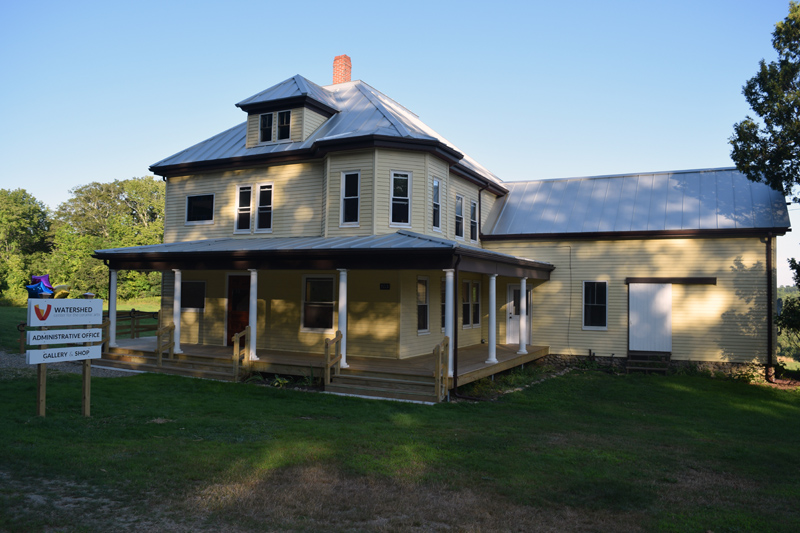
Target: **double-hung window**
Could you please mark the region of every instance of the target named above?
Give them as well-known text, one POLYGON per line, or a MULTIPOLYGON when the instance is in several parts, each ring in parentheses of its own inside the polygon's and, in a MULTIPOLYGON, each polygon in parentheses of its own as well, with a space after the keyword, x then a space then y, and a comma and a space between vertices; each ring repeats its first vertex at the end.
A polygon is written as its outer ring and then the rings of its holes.
POLYGON ((470 205, 470 241, 478 241, 478 209, 477 202, 471 200, 470 205))
POLYGON ((464 235, 464 229, 463 210, 464 198, 459 195, 456 196, 455 215, 455 237, 463 239, 464 235))
POLYGON ((392 172, 391 209, 391 224, 396 225, 410 225, 410 207, 411 173, 405 172, 392 172))
POLYGON ((441 231, 441 218, 440 195, 440 184, 439 180, 433 179, 432 204, 432 225, 433 229, 437 231, 441 231))
POLYGON ((206 194, 204 195, 195 195, 186 197, 186 217, 185 222, 187 225, 210 224, 214 223, 214 194, 206 194))
POLYGON ((333 326, 334 304, 334 282, 333 277, 329 276, 304 276, 302 320, 302 325, 303 329, 319 331, 331 330, 333 326))
POLYGON ((249 233, 251 228, 252 200, 252 186, 248 185, 246 186, 239 186, 237 189, 237 200, 234 233, 249 233))
POLYGON ((263 143, 268 142, 272 142, 273 138, 273 114, 271 113, 261 114, 259 121, 259 142, 263 143))
POLYGON ((291 139, 290 138, 291 111, 282 111, 277 114, 278 115, 277 126, 277 139, 278 141, 291 139))
POLYGON ((608 284, 606 281, 583 281, 583 330, 607 330, 608 284))
POLYGON ((475 327, 480 326, 480 284, 476 281, 464 281, 462 284, 462 324, 464 328, 475 327))
POLYGON ((417 279, 417 289, 416 293, 417 301, 417 309, 418 333, 429 333, 429 293, 428 278, 421 277, 417 279))
POLYGON ((341 226, 358 226, 359 222, 359 207, 360 185, 360 172, 341 172, 341 192, 342 196, 341 211, 341 226))
POLYGON ((205 308, 205 299, 206 285, 204 281, 181 281, 181 311, 199 312, 203 312, 205 308))
POLYGON ((256 232, 265 233, 272 232, 273 195, 273 183, 259 184, 258 187, 256 225, 256 232))

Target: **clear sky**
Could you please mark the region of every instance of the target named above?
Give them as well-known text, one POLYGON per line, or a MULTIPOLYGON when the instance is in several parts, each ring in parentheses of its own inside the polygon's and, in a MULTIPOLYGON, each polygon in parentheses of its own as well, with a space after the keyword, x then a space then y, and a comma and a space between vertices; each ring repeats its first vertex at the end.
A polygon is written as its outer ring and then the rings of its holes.
MULTIPOLYGON (((347 53, 353 61, 353 78, 363 80, 418 114, 420 118, 505 181, 733 166, 728 142, 733 124, 751 113, 741 93, 742 84, 756 73, 759 59, 775 60, 770 37, 776 23, 788 14, 788 0, 554 1, 482 1, 406 0, 402 2, 290 1, 22 1, 0 0, 0 188, 24 188, 53 209, 69 196, 69 189, 82 184, 147 175, 149 165, 243 121, 246 115, 233 104, 298 73, 323 86, 331 82, 333 56, 347 53)), ((800 257, 800 234, 779 239, 779 285, 792 283, 784 257, 800 257)), ((789 208, 800 233, 799 206, 789 208)))

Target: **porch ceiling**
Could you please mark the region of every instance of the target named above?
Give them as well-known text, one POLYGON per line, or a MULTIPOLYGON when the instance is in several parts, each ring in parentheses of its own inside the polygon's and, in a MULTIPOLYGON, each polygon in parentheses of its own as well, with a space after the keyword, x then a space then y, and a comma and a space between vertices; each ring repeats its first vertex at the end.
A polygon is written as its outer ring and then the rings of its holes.
POLYGON ((119 270, 243 270, 248 269, 271 270, 292 270, 296 269, 317 270, 349 269, 356 270, 427 270, 457 268, 462 271, 546 280, 555 267, 551 264, 463 245, 457 242, 404 231, 392 234, 375 236, 326 238, 318 237, 256 238, 227 238, 103 250, 96 250, 93 256, 106 262, 109 268, 119 270))

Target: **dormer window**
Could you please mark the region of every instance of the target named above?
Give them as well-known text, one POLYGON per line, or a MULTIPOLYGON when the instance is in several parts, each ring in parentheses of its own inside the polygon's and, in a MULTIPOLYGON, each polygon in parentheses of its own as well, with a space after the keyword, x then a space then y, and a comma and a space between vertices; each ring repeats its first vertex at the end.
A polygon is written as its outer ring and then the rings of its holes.
POLYGON ((291 115, 291 111, 282 111, 278 113, 277 141, 290 139, 290 131, 291 115))
POLYGON ((270 113, 260 115, 260 129, 259 142, 272 142, 273 138, 273 115, 274 114, 270 113))

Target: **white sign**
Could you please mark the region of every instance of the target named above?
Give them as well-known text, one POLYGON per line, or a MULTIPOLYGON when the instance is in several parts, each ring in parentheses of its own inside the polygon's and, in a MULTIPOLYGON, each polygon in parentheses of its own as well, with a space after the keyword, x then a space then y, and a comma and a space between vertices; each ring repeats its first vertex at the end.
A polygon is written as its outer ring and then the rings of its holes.
POLYGON ((97 359, 101 358, 101 345, 94 346, 56 348, 40 350, 28 350, 26 360, 27 364, 55 363, 59 362, 83 360, 86 359, 97 359))
POLYGON ((74 343, 97 342, 102 341, 103 337, 103 333, 102 329, 96 328, 91 329, 74 329, 58 330, 36 331, 27 331, 27 344, 32 345, 74 343))
POLYGON ((103 322, 102 310, 103 300, 55 299, 29 299, 27 323, 28 327, 45 326, 88 325, 99 324, 103 322))

